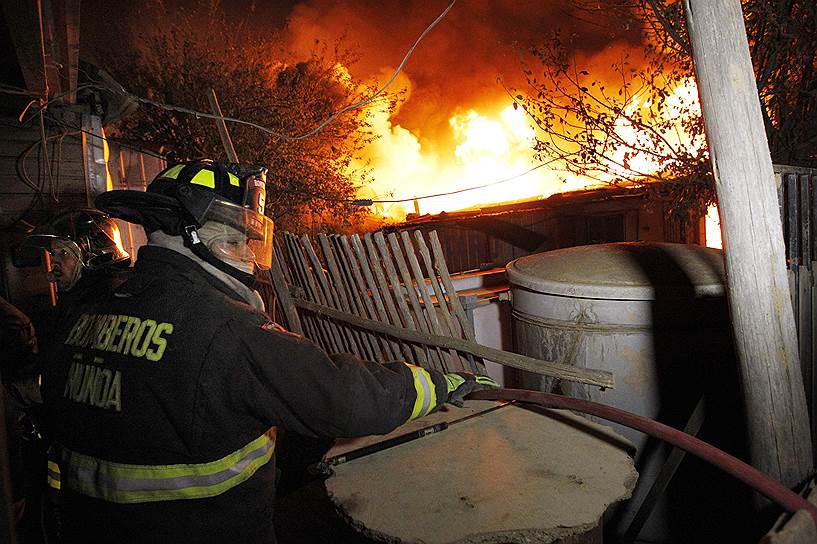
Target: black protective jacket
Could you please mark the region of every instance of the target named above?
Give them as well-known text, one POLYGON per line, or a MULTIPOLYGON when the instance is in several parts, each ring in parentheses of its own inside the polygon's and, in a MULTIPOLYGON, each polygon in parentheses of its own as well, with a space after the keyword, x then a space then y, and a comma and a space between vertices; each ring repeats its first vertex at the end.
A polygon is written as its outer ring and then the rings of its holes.
POLYGON ((275 473, 273 450, 277 426, 308 436, 336 437, 386 433, 413 417, 425 414, 447 398, 443 374, 398 363, 383 365, 362 361, 348 354, 330 356, 303 337, 285 332, 243 302, 237 294, 190 259, 166 248, 143 246, 131 277, 116 289, 80 300, 60 325, 44 382, 49 429, 62 450, 62 496, 65 531, 70 540, 122 542, 275 542, 272 525, 275 473))

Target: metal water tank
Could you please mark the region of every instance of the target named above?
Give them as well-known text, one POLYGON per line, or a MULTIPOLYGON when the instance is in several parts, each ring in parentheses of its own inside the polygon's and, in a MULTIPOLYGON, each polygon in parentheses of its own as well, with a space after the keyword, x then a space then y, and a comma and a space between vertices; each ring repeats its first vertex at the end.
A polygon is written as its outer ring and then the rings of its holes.
MULTIPOLYGON (((519 377, 521 387, 561 393, 615 406, 683 429, 699 400, 708 389, 719 388, 730 399, 740 398, 734 386, 731 330, 724 293, 724 264, 720 250, 693 245, 637 242, 580 246, 527 256, 511 262, 507 268, 512 294, 513 330, 517 351, 536 358, 613 372, 617 387, 606 390, 544 378, 524 372, 519 377)), ((629 428, 605 422, 634 443, 637 449, 636 464, 640 474, 638 489, 617 522, 626 528, 668 454, 666 447, 629 428)), ((674 508, 663 500, 640 536, 664 541, 672 521, 666 510, 674 508)), ((717 394, 706 397, 722 398, 717 394)))

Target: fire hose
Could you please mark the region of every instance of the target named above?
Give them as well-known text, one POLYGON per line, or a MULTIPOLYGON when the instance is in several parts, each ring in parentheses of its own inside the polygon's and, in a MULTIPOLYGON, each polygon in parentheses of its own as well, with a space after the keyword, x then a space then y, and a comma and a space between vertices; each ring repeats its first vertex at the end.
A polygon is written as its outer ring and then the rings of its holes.
POLYGON ((656 421, 624 410, 585 400, 542 392, 516 389, 480 390, 469 395, 467 399, 515 401, 534 404, 547 408, 556 408, 572 410, 591 415, 629 427, 657 438, 704 460, 743 482, 790 513, 805 510, 811 515, 817 526, 817 505, 813 504, 762 472, 712 445, 681 431, 656 421))

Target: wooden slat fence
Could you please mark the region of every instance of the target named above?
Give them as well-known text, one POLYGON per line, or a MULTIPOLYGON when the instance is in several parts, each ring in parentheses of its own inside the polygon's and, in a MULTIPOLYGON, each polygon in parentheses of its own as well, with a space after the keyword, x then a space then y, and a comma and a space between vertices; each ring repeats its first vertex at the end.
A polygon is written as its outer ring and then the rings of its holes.
POLYGON ((382 233, 346 236, 319 234, 314 242, 309 236, 286 233, 277 236, 275 252, 276 268, 272 271, 273 281, 290 285, 281 293, 292 298, 292 302, 280 301, 290 329, 301 331, 329 353, 348 352, 372 361, 409 360, 425 367, 447 372, 464 371, 484 373, 484 365, 480 359, 452 348, 445 349, 406 341, 312 311, 300 300, 362 318, 432 335, 474 340, 473 326, 469 321, 454 290, 436 233, 430 231, 427 238, 419 231, 403 232, 386 235, 382 233), (298 315, 292 313, 292 307, 299 307, 298 315))

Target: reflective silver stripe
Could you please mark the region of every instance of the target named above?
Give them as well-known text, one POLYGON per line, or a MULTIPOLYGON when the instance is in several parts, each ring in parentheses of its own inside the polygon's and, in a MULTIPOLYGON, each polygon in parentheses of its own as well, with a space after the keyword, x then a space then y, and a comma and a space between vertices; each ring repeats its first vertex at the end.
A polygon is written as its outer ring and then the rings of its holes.
POLYGON ((66 487, 87 495, 117 503, 131 503, 211 497, 222 493, 247 480, 272 457, 275 444, 275 429, 273 428, 241 449, 213 462, 200 464, 155 465, 135 465, 110 462, 63 449, 63 480, 66 487))
POLYGON ((425 415, 429 408, 431 400, 431 392, 432 386, 429 382, 428 375, 424 372, 418 372, 415 376, 421 384, 423 388, 424 395, 423 396, 423 402, 420 414, 425 415))
POLYGON ((416 396, 412 413, 410 417, 411 420, 426 415, 436 404, 436 393, 434 385, 430 375, 425 369, 414 365, 407 365, 410 369, 412 373, 416 396))

